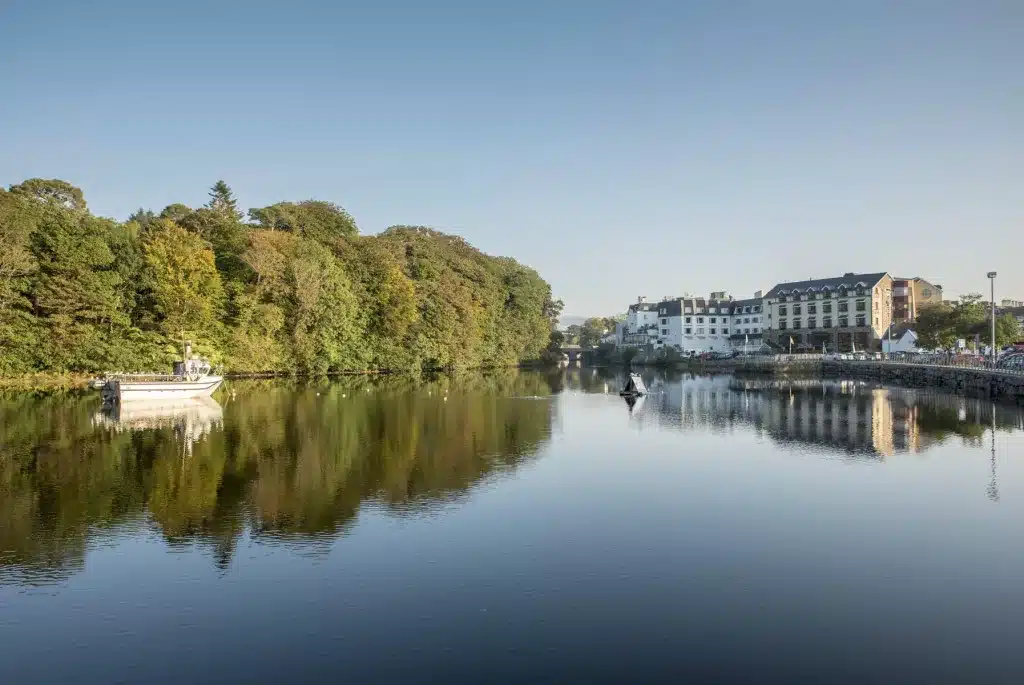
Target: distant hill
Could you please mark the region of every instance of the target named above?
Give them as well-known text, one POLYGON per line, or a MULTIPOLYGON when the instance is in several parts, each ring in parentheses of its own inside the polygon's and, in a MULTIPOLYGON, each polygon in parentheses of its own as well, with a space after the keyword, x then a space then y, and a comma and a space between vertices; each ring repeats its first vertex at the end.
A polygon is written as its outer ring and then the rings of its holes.
POLYGON ((562 315, 559 319, 559 329, 564 330, 571 325, 582 325, 588 317, 569 315, 562 315))

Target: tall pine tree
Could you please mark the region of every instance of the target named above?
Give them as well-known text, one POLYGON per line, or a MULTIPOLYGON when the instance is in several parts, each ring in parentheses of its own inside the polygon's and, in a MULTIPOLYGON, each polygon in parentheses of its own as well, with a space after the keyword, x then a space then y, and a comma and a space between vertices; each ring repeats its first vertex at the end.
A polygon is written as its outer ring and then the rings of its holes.
POLYGON ((222 180, 218 180, 211 188, 209 195, 211 199, 207 204, 208 209, 220 212, 231 217, 235 221, 240 221, 244 215, 237 210, 237 202, 230 187, 222 180))

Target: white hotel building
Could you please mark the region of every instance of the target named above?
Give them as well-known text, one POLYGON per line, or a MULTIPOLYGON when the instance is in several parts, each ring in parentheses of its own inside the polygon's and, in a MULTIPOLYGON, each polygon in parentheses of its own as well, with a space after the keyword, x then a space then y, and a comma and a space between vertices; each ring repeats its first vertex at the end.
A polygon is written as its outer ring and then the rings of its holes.
POLYGON ((654 348, 674 347, 683 353, 722 352, 743 347, 747 342, 754 348, 760 345, 762 327, 760 298, 739 301, 726 297, 724 292, 714 293, 708 298, 683 297, 666 299, 657 304, 658 326, 658 336, 654 348))

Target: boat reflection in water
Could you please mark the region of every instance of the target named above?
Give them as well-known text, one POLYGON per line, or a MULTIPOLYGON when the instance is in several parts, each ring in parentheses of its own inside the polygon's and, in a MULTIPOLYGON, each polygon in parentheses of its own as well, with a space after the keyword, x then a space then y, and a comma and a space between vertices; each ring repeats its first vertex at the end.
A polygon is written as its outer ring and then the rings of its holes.
POLYGON ((144 400, 106 405, 93 416, 93 425, 113 430, 117 432, 170 430, 183 441, 186 453, 190 453, 192 445, 207 436, 223 424, 223 411, 221 405, 210 397, 187 398, 156 400, 144 400))

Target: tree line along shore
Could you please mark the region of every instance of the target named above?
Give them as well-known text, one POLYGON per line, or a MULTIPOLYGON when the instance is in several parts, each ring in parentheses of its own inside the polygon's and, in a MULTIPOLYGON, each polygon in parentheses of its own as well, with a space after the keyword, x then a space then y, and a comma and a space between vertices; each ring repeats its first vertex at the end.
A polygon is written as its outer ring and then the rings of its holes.
POLYGON ((485 255, 458 237, 420 226, 393 226, 376 235, 360 235, 354 220, 342 207, 320 200, 282 202, 241 212, 229 186, 218 180, 203 208, 174 203, 157 212, 142 208, 122 222, 91 214, 80 189, 62 180, 30 179, 0 192, 0 378, 74 378, 97 372, 166 370, 179 354, 183 335, 194 342, 194 350, 231 373, 293 373, 314 375, 348 371, 411 371, 512 365, 541 357, 562 306, 535 270, 510 258, 485 255))

